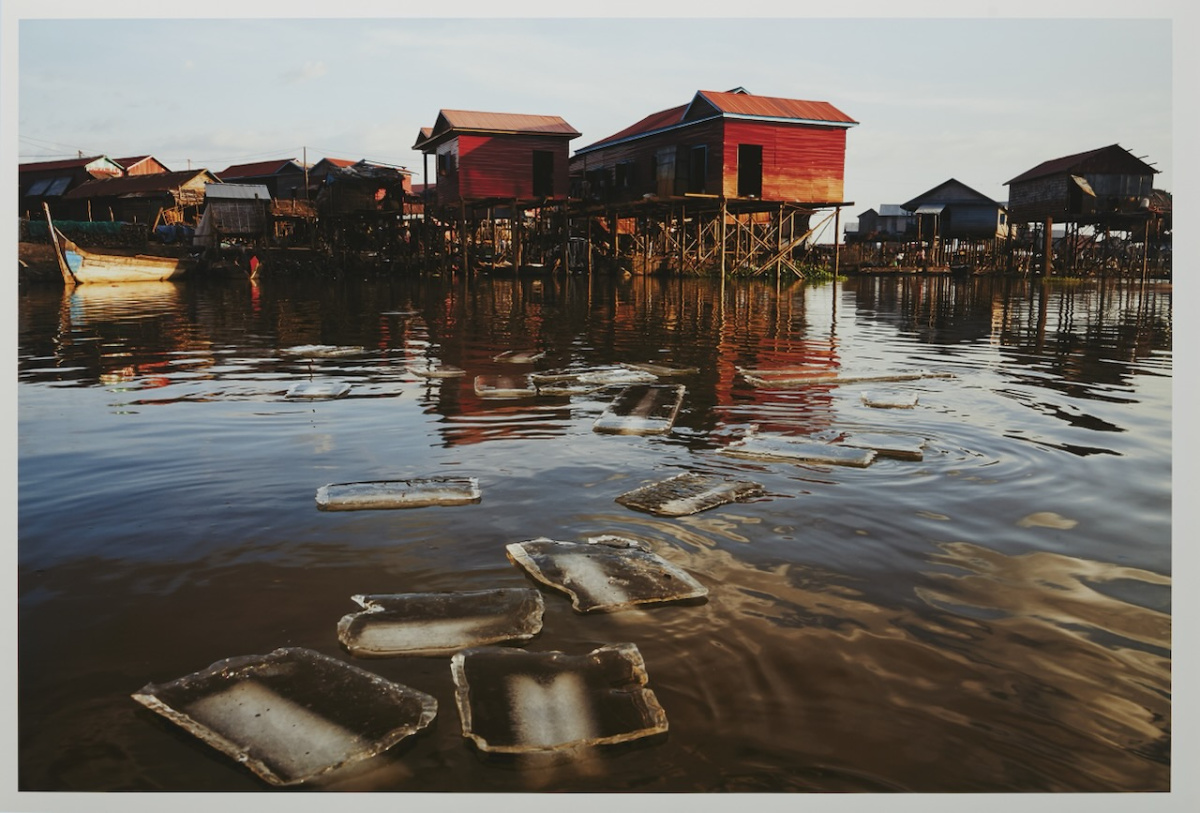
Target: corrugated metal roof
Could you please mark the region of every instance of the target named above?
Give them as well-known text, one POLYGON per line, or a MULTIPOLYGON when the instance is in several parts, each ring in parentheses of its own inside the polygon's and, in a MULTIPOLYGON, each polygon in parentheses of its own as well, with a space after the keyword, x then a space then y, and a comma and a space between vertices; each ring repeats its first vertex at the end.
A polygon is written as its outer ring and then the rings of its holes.
POLYGON ((697 95, 703 97, 721 112, 727 114, 766 118, 788 119, 812 122, 826 122, 840 124, 858 124, 828 102, 758 96, 745 92, 729 92, 699 91, 697 95))
POLYGON ((581 134, 560 116, 502 113, 442 109, 439 114, 439 120, 433 131, 438 134, 450 130, 474 130, 542 134, 565 135, 575 137, 581 134))
POLYGON ((263 200, 269 200, 271 196, 267 187, 259 184, 237 184, 219 183, 205 185, 205 195, 207 199, 236 200, 252 200, 256 198, 263 200))
POLYGON ((714 109, 718 115, 808 123, 826 123, 839 126, 852 126, 858 123, 827 102, 797 100, 753 95, 741 88, 730 91, 698 91, 688 104, 653 113, 634 124, 608 137, 576 151, 581 154, 630 139, 642 137, 693 121, 704 120, 705 116, 693 117, 689 115, 698 100, 702 100, 714 109))
POLYGON ((926 204, 917 207, 914 213, 918 215, 927 214, 940 214, 945 208, 946 204, 926 204))
POLYGON ((893 204, 881 204, 877 213, 881 216, 892 217, 901 217, 913 214, 901 205, 893 204))
POLYGON ((105 161, 112 163, 111 159, 101 155, 97 156, 20 164, 19 172, 33 172, 52 171, 85 167, 97 161, 105 161))
POLYGON ((1005 185, 1061 173, 1080 174, 1073 170, 1092 159, 1109 154, 1118 161, 1132 166, 1136 163, 1145 169, 1150 175, 1158 172, 1134 156, 1118 144, 1114 144, 1105 147, 1046 161, 1006 182, 1005 185))
POLYGON ((99 197, 109 197, 150 192, 161 192, 166 193, 194 180, 199 176, 214 177, 207 169, 196 169, 183 171, 126 176, 106 179, 89 180, 67 193, 63 199, 79 199, 99 197))
POLYGON ((235 178, 264 177, 280 173, 286 169, 292 168, 298 171, 303 171, 303 167, 294 159, 275 160, 231 166, 216 175, 223 180, 235 178))

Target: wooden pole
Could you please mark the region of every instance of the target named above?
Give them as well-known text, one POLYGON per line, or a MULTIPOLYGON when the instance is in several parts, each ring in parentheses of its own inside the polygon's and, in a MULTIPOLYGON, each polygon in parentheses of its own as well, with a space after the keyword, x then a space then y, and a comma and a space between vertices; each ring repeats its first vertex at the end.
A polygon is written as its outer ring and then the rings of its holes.
POLYGON ((719 270, 722 280, 724 280, 726 269, 726 221, 727 207, 726 200, 722 195, 720 203, 718 231, 719 247, 719 270))
POLYGON ((840 215, 841 207, 840 205, 835 208, 834 235, 834 264, 833 269, 834 289, 836 293, 837 278, 840 265, 840 215))
POLYGON ((1043 249, 1043 275, 1048 276, 1052 273, 1052 262, 1053 244, 1052 237, 1053 217, 1047 217, 1044 222, 1043 249))

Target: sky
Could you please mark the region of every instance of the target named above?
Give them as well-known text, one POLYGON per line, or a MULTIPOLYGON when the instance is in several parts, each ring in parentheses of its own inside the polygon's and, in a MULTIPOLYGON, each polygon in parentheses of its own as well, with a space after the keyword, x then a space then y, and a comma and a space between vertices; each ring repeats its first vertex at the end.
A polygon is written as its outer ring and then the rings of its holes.
POLYGON ((1105 9, 1105 2, 979 3, 986 16, 963 16, 962 4, 854 3, 853 17, 827 17, 834 4, 758 3, 738 18, 721 17, 736 6, 648 2, 589 4, 526 2, 499 13, 531 16, 484 19, 504 7, 455 4, 459 17, 400 17, 390 4, 353 0, 332 4, 216 1, 194 6, 204 18, 149 18, 144 3, 110 0, 99 12, 80 2, 8 0, 16 11, 19 56, 17 157, 20 163, 79 155, 154 155, 172 170, 205 167, 217 173, 230 165, 272 159, 360 158, 408 167, 421 183, 424 159, 411 149, 421 126, 432 126, 441 108, 560 115, 583 134, 571 143, 572 151, 600 140, 653 112, 689 102, 697 91, 744 88, 754 94, 829 102, 859 123, 847 133, 844 196, 847 222, 882 204, 900 204, 952 178, 998 201, 1008 199, 1005 182, 1045 160, 1119 143, 1160 171, 1154 186, 1172 191, 1172 19, 1186 4, 1152 0, 1105 9), (906 17, 871 16, 871 10, 906 17))

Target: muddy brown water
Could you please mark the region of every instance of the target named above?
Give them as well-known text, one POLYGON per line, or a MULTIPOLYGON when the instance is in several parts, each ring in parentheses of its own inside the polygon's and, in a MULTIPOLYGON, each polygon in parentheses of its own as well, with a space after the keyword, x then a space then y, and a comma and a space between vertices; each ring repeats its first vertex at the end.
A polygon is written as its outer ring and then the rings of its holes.
POLYGON ((451 792, 1158 791, 1171 789, 1171 287, 1163 285, 905 277, 816 284, 675 279, 267 279, 21 289, 18 306, 18 788, 27 791, 275 791, 244 768, 132 701, 131 692, 200 670, 223 658, 305 646, 435 696, 440 712, 429 729, 317 789, 451 792), (563 761, 530 763, 482 754, 462 736, 447 656, 357 660, 340 647, 335 628, 357 594, 450 591, 537 586, 505 557, 505 545, 541 536, 573 542, 603 533, 638 538, 709 588, 706 600, 584 616, 546 587, 544 628, 525 648, 578 654, 608 643, 636 643, 670 727, 667 734, 563 761), (615 391, 490 401, 475 395, 473 376, 603 367, 624 362, 695 366, 672 432, 654 436, 601 435, 592 427, 615 391), (926 438, 922 461, 878 457, 868 468, 747 460, 717 453, 750 430, 821 440, 878 431, 926 438), (386 511, 319 512, 313 496, 326 483, 435 476, 478 477, 479 504, 386 511), (759 482, 765 495, 677 519, 631 510, 614 501, 622 493, 688 470, 759 482), (879 383, 826 383, 788 389, 754 388, 738 371, 789 367, 844 374, 933 371, 954 377, 900 380, 886 389, 919 398, 913 409, 871 409, 861 396, 879 383), (284 394, 302 380, 347 381, 350 394, 333 401, 289 401, 284 394), (434 363, 464 368, 462 378, 422 379, 407 368, 434 363), (510 349, 546 352, 526 365, 492 360, 510 349), (287 352, 308 344, 356 349, 323 357, 287 352))

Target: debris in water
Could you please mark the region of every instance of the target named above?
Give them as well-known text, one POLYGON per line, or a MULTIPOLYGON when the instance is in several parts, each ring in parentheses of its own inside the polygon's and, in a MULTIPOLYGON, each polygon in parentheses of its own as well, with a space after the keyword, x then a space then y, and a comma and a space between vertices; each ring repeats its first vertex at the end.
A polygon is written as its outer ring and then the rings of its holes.
POLYGON ((407 368, 409 372, 420 377, 437 379, 446 378, 463 377, 466 372, 464 369, 450 365, 429 365, 424 367, 411 366, 407 368))
POLYGON ((473 592, 357 595, 351 598, 365 610, 342 617, 337 627, 339 639, 351 654, 360 657, 386 657, 404 655, 446 655, 470 647, 509 641, 530 639, 541 630, 544 602, 539 590, 528 588, 500 588, 473 592))
POLYGON ((643 363, 622 363, 622 366, 632 369, 650 373, 659 377, 679 376, 696 374, 700 371, 698 367, 676 365, 664 362, 647 362, 643 363))
POLYGON ((894 391, 873 391, 861 393, 861 401, 868 406, 879 408, 914 408, 918 402, 917 394, 894 391))
POLYGON ((510 350, 501 353, 493 357, 492 360, 497 362, 516 363, 531 363, 540 359, 547 354, 543 351, 532 350, 514 351, 510 350))
POLYGON ((686 388, 681 385, 633 384, 622 390, 594 423, 593 430, 600 433, 645 435, 650 434, 664 434, 670 431, 678 413, 686 388))
POLYGON ((645 662, 636 646, 629 642, 601 646, 584 655, 569 655, 560 651, 536 652, 498 647, 473 648, 457 653, 450 660, 463 736, 473 741, 481 751, 508 754, 561 752, 626 742, 667 732, 668 725, 665 713, 648 684, 645 662))
POLYGON ((771 461, 782 461, 803 464, 826 464, 865 467, 871 463, 877 454, 874 450, 853 447, 779 435, 751 433, 719 450, 720 454, 735 457, 771 461))
POLYGON ((712 475, 684 472, 668 479, 632 490, 617 497, 616 502, 630 508, 662 516, 683 516, 693 514, 725 504, 763 495, 763 486, 753 482, 728 479, 712 475))
POLYGON ((1070 519, 1053 512, 1035 512, 1024 517, 1016 523, 1021 527, 1041 527, 1065 530, 1073 528, 1079 523, 1075 520, 1070 519))
POLYGON ((886 433, 855 433, 841 439, 841 445, 864 449, 873 449, 879 457, 886 457, 898 459, 919 461, 923 459, 923 449, 927 439, 917 436, 886 433))
POLYGON ((644 371, 621 368, 589 371, 580 373, 576 379, 581 383, 601 386, 624 385, 650 383, 656 381, 658 377, 654 374, 644 371))
POLYGON ((280 648, 264 656, 254 655, 224 659, 197 673, 163 684, 148 684, 131 697, 242 764, 272 785, 291 785, 310 781, 339 767, 377 755, 429 725, 437 713, 437 701, 429 695, 313 651, 301 648, 280 648))
POLYGON ((753 386, 769 388, 787 388, 812 384, 829 385, 920 380, 930 378, 955 378, 953 373, 920 371, 912 373, 849 375, 830 372, 821 368, 811 369, 747 369, 738 367, 738 372, 753 386))
POLYGON ((527 376, 478 375, 474 380, 474 390, 479 397, 485 399, 509 399, 535 396, 539 393, 527 376))
POLYGON ((315 344, 299 345, 280 350, 283 354, 316 358, 334 358, 361 354, 365 352, 365 348, 361 346, 341 346, 315 344))
POLYGON ((350 384, 339 381, 322 381, 312 380, 296 383, 286 393, 285 398, 296 400, 330 400, 339 398, 347 394, 351 388, 350 384))
POLYGON ((687 572, 650 551, 645 543, 605 534, 582 543, 556 541, 544 537, 507 545, 508 558, 524 569, 535 579, 570 596, 574 610, 582 613, 617 611, 641 604, 666 602, 705 597, 709 591, 687 572))
POLYGON ((328 484, 318 488, 316 495, 318 509, 330 511, 411 508, 429 506, 449 506, 476 503, 482 499, 477 478, 440 477, 403 480, 386 480, 328 484))

